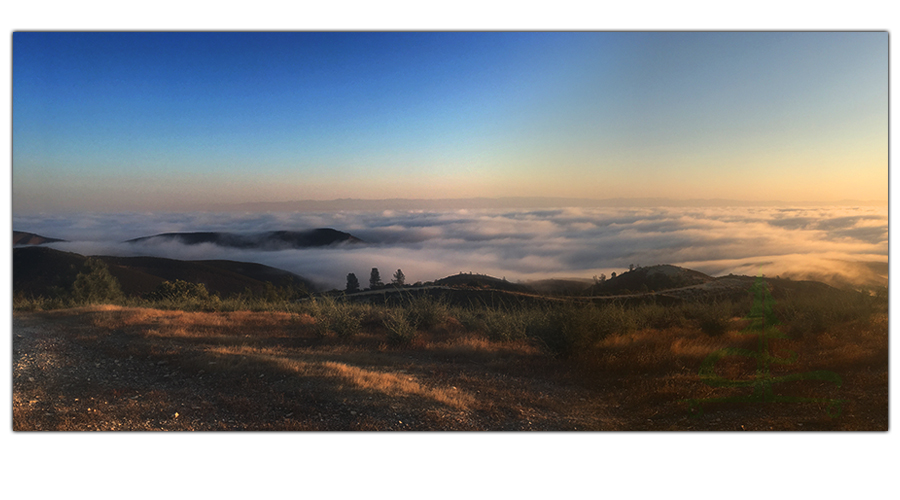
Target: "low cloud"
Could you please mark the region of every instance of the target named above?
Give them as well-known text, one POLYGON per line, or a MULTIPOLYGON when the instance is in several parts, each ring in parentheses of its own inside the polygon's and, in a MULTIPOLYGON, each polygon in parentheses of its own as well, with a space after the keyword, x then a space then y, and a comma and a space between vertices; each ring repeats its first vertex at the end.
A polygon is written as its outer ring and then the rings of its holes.
POLYGON ((630 265, 675 264, 719 276, 727 273, 805 276, 828 273, 853 282, 872 281, 872 276, 851 263, 859 261, 888 262, 888 217, 885 207, 830 207, 791 209, 764 207, 705 207, 701 208, 583 208, 524 210, 477 210, 293 213, 89 214, 69 217, 14 217, 14 229, 70 240, 52 247, 88 255, 145 255, 190 260, 223 259, 256 262, 295 272, 328 287, 344 287, 347 273, 354 272, 365 286, 372 267, 378 267, 384 280, 401 268, 409 282, 432 280, 462 271, 485 273, 515 281, 555 277, 585 277, 623 271, 630 265), (367 244, 296 250, 265 251, 223 248, 212 245, 184 245, 176 242, 136 244, 121 243, 128 239, 165 232, 222 231, 249 233, 277 230, 303 230, 328 226, 362 238, 367 244))

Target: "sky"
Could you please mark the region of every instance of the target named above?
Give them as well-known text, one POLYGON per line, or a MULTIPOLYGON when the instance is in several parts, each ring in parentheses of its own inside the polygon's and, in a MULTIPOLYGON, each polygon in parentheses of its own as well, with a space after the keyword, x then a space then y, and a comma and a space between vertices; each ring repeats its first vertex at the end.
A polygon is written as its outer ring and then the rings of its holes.
POLYGON ((14 214, 206 209, 231 204, 306 200, 415 198, 526 197, 718 199, 834 202, 845 199, 888 201, 888 32, 447 32, 65 33, 13 32, 12 208, 14 214))

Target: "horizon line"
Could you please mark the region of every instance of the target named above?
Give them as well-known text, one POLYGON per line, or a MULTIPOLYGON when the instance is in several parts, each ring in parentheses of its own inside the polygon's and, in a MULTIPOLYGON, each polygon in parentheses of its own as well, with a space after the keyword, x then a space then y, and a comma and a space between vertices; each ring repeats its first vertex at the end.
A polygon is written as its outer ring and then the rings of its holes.
POLYGON ((515 196, 493 197, 475 197, 447 198, 341 198, 322 200, 253 201, 247 202, 221 203, 175 207, 136 207, 132 209, 80 210, 13 210, 12 217, 23 216, 57 215, 61 213, 190 213, 194 212, 223 213, 234 211, 266 212, 272 211, 314 212, 392 210, 430 210, 564 208, 628 208, 675 207, 679 208, 702 207, 771 207, 890 206, 890 200, 867 200, 847 199, 823 201, 746 200, 722 198, 689 198, 643 197, 625 198, 541 197, 515 196))

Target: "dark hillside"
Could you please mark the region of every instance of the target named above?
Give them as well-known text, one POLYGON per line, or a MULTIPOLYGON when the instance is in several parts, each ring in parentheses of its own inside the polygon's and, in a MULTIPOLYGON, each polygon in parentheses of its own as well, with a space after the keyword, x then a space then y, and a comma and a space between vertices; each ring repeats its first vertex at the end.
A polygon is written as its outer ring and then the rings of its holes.
MULTIPOLYGON (((224 296, 242 292, 247 288, 259 294, 266 289, 266 281, 278 286, 284 286, 291 282, 304 286, 307 290, 315 290, 315 285, 305 278, 289 272, 259 264, 221 260, 207 261, 184 261, 152 257, 125 257, 97 256, 108 265, 111 273, 119 282, 125 295, 139 296, 154 290, 163 281, 181 280, 204 284, 209 291, 224 296)), ((13 255, 13 292, 37 296, 48 296, 52 294, 52 287, 66 288, 73 282, 87 257, 78 254, 41 247, 14 248, 13 255)))
POLYGON ((582 295, 591 287, 594 282, 588 279, 571 279, 546 279, 542 280, 525 282, 526 285, 538 293, 553 295, 573 296, 582 295))
POLYGON ((12 271, 13 283, 13 292, 29 295, 50 295, 53 287, 65 288, 71 284, 86 260, 84 256, 74 253, 60 251, 44 247, 30 246, 13 249, 13 267, 12 271))
POLYGON ((164 241, 176 241, 186 245, 195 245, 207 243, 225 247, 248 249, 279 250, 283 249, 321 247, 342 243, 362 243, 362 240, 347 233, 328 228, 323 228, 306 231, 277 231, 255 234, 239 234, 224 232, 200 232, 166 233, 126 240, 130 243, 164 241))

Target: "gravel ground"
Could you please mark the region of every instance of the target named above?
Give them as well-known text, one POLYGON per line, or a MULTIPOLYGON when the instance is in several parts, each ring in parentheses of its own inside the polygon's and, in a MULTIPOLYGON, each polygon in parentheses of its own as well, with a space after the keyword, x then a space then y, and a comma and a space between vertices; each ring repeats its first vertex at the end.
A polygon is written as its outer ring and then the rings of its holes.
POLYGON ((391 372, 399 371, 424 388, 449 387, 470 393, 475 403, 463 410, 414 395, 393 396, 363 390, 325 378, 280 376, 266 378, 249 367, 239 373, 213 374, 197 369, 196 359, 204 353, 197 347, 147 345, 124 333, 102 335, 71 316, 49 317, 34 313, 17 313, 14 319, 14 430, 489 430, 598 430, 611 427, 613 419, 601 418, 603 405, 590 390, 520 374, 509 373, 468 361, 439 360, 422 353, 390 353, 391 372))

